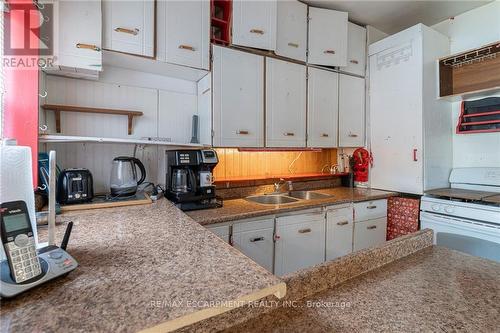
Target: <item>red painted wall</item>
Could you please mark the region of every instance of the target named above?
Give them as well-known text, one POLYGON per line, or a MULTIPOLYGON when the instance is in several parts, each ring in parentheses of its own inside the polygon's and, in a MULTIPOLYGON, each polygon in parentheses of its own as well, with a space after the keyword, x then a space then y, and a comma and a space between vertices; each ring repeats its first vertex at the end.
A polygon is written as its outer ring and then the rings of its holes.
MULTIPOLYGON (((4 120, 3 137, 16 139, 19 145, 31 147, 33 166, 33 183, 36 188, 38 182, 37 173, 38 135, 38 78, 39 72, 38 67, 29 67, 20 66, 16 67, 10 66, 4 66, 5 88, 6 92, 4 96, 4 120)), ((38 45, 38 39, 31 37, 30 31, 34 30, 28 26, 37 20, 39 14, 35 9, 37 8, 30 2, 33 10, 29 12, 30 18, 19 14, 19 11, 12 11, 4 14, 4 26, 10 28, 4 30, 6 34, 10 32, 11 45, 22 45, 28 37, 31 47, 38 45)), ((17 3, 26 3, 26 1, 10 0, 9 3, 13 5, 17 3)), ((21 57, 22 48, 19 48, 19 54, 14 57, 21 57)))

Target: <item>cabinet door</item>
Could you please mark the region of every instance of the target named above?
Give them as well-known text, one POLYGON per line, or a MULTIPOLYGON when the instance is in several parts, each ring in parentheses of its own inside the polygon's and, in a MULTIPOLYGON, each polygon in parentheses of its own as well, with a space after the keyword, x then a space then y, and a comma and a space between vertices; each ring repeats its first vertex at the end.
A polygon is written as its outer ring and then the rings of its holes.
POLYGON ((226 225, 227 226, 211 226, 206 228, 216 235, 220 238, 224 240, 225 242, 229 243, 230 239, 230 227, 226 225))
POLYGON ((221 47, 213 46, 213 97, 214 119, 213 128, 214 132, 213 145, 220 147, 263 147, 264 143, 264 57, 221 47))
POLYGON ((276 54, 286 57, 306 62, 307 38, 307 5, 297 1, 278 1, 277 8, 277 31, 276 54))
POLYGON ((348 25, 348 46, 347 63, 347 67, 341 69, 350 73, 362 76, 365 76, 366 50, 366 30, 365 28, 349 22, 348 25))
POLYGON ((210 1, 195 0, 197 1, 166 1, 166 62, 192 67, 204 69, 209 69, 209 53, 210 5, 210 1))
POLYGON ((154 57, 155 11, 155 5, 154 0, 128 1, 103 0, 103 47, 110 50, 151 57, 154 57))
POLYGON ((331 260, 351 253, 353 248, 353 210, 350 208, 344 208, 327 211, 326 238, 326 260, 331 260))
POLYGON ((361 78, 340 74, 339 81, 339 147, 360 147, 364 146, 365 120, 365 80, 361 78))
POLYGON ((275 260, 275 275, 282 275, 323 262, 325 255, 325 217, 324 213, 311 213, 277 218, 276 227, 275 260))
POLYGON ((308 69, 308 103, 307 118, 308 130, 307 143, 308 147, 337 147, 338 125, 338 74, 333 72, 310 67, 308 69))
POLYGON ((95 71, 102 71, 101 31, 101 1, 56 1, 55 14, 56 20, 59 25, 58 29, 59 41, 56 63, 64 69, 65 67, 95 71))
POLYGON ((306 67, 302 65, 270 58, 266 58, 266 147, 305 147, 306 143, 306 67))
POLYGON ((274 245, 273 237, 274 233, 274 219, 265 219, 239 223, 235 223, 233 227, 233 234, 232 238, 234 246, 247 256, 272 273, 273 271, 274 245))
POLYGON ((320 8, 309 7, 309 46, 308 63, 320 65, 333 66, 346 66, 347 60, 347 25, 348 13, 320 8))
POLYGON ((233 0, 232 44, 270 50, 276 50, 276 24, 277 0, 258 1, 254 0, 233 0))
POLYGON ((386 241, 387 217, 383 217, 381 218, 368 220, 354 223, 354 235, 353 250, 356 251, 363 249, 373 247, 382 244, 386 241))

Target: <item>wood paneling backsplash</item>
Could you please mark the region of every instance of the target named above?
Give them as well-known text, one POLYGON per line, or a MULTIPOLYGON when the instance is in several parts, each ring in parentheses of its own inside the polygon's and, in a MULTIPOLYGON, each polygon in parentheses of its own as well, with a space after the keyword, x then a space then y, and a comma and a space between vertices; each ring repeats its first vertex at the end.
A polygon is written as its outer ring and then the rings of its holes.
POLYGON ((220 148, 216 149, 219 158, 219 162, 214 171, 215 180, 248 179, 280 175, 295 174, 319 173, 325 165, 337 164, 337 149, 323 149, 320 151, 283 151, 244 152, 238 151, 238 149, 220 148), (289 166, 297 157, 297 160, 291 166, 289 171, 289 166))

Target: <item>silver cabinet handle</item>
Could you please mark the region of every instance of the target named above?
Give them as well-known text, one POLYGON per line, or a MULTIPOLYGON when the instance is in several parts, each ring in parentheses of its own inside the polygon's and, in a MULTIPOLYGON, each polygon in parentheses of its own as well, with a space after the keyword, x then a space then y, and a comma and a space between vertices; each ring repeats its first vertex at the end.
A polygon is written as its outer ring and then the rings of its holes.
POLYGON ((77 48, 84 49, 89 49, 95 51, 101 51, 101 48, 95 45, 91 44, 77 43, 76 46, 77 48))
POLYGON ((378 227, 375 225, 370 225, 372 226, 367 226, 367 229, 372 230, 372 229, 376 229, 378 227))
POLYGON ((245 130, 239 130, 235 133, 241 135, 248 135, 249 133, 249 131, 245 130))
POLYGON ((307 229, 302 229, 298 230, 298 233, 302 233, 300 234, 306 233, 310 233, 311 231, 311 229, 309 228, 305 228, 307 229))
POLYGON ((292 132, 286 132, 282 134, 285 136, 292 136, 296 135, 292 132))
POLYGON ((324 137, 329 137, 329 134, 325 133, 322 133, 321 136, 324 137))
POLYGON ((342 222, 337 222, 337 225, 342 226, 342 225, 346 225, 350 222, 346 221, 340 221, 342 222))
POLYGON ((335 54, 335 51, 333 50, 324 50, 324 53, 327 54, 335 54))
POLYGON ((133 29, 121 28, 123 27, 118 27, 113 30, 117 32, 125 33, 133 35, 137 35, 139 33, 139 29, 135 28, 133 29))
POLYGON ((358 137, 358 135, 357 134, 349 133, 348 136, 351 137, 358 137))
POLYGON ((263 35, 264 33, 264 31, 260 29, 252 29, 251 28, 250 33, 253 33, 263 35))
POLYGON ((289 41, 288 46, 296 48, 300 47, 299 46, 299 44, 290 42, 289 41))
POLYGON ((187 45, 182 45, 182 44, 177 48, 191 51, 195 51, 195 48, 193 46, 187 45))
POLYGON ((358 64, 359 62, 356 60, 350 60, 350 63, 354 64, 358 64))
POLYGON ((257 242, 265 240, 266 239, 262 236, 258 237, 252 238, 251 237, 250 242, 257 242))
POLYGON ((374 209, 378 207, 375 205, 371 205, 366 207, 368 209, 374 209))

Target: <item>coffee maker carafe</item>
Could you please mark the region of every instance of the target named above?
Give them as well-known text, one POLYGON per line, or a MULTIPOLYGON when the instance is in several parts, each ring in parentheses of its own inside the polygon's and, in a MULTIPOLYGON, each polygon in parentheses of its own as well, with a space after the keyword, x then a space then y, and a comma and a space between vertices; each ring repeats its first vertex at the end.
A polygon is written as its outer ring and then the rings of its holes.
POLYGON ((218 162, 217 153, 211 149, 205 149, 203 150, 182 150, 166 151, 166 197, 173 202, 184 211, 208 208, 221 207, 222 203, 221 199, 216 197, 215 190, 213 183, 213 170, 218 162))

